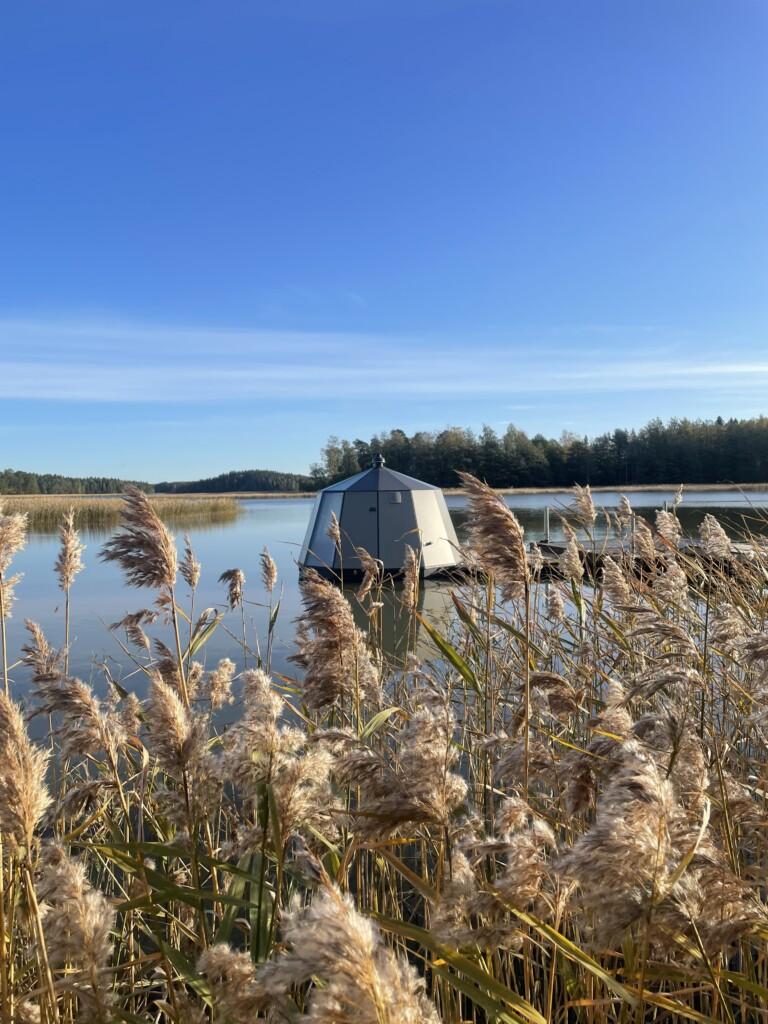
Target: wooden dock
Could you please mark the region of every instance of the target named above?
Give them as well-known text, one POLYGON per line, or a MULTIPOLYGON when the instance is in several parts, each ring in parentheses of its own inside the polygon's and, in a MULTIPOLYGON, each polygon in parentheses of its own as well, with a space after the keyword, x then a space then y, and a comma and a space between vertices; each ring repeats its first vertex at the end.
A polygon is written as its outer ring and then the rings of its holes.
MULTIPOLYGON (((627 571, 637 575, 653 572, 664 558, 672 553, 673 549, 659 548, 654 564, 647 558, 632 550, 632 545, 606 541, 580 549, 580 553, 585 576, 594 579, 599 579, 605 557, 609 557, 627 571)), ((738 566, 747 564, 755 558, 756 550, 751 544, 731 542, 732 560, 716 558, 710 555, 698 541, 683 538, 677 549, 685 561, 695 564, 703 569, 715 569, 726 574, 732 574, 738 566)), ((539 550, 542 562, 540 574, 542 579, 562 579, 563 575, 560 566, 561 559, 567 547, 567 543, 542 540, 528 544, 528 557, 532 567, 536 559, 535 548, 539 550)))

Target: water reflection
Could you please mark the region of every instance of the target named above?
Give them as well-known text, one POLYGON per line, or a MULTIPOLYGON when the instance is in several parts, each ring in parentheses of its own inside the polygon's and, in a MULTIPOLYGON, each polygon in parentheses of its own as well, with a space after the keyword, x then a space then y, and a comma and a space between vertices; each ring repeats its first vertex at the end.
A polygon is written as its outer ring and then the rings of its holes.
MULTIPOLYGON (((409 651, 413 652, 419 659, 424 660, 435 655, 434 645, 426 631, 420 626, 418 619, 411 621, 412 617, 402 602, 402 589, 400 585, 391 582, 384 585, 380 596, 383 607, 376 609, 370 617, 366 607, 357 598, 357 588, 344 585, 344 591, 352 607, 357 625, 365 631, 371 630, 375 634, 376 640, 393 664, 404 664, 409 651)), ((417 613, 444 635, 448 632, 453 612, 453 602, 451 596, 454 585, 448 578, 422 583, 418 596, 417 613)))

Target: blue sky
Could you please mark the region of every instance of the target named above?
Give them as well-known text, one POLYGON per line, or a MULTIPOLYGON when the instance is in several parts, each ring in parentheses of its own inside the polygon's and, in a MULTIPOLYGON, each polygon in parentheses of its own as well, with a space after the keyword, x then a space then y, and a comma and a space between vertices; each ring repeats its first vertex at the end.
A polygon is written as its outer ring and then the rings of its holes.
POLYGON ((768 411, 768 8, 762 0, 267 0, 112 4, 50 0, 7 7, 0 43, 0 463, 33 470, 180 479, 251 466, 305 470, 330 433, 366 437, 376 430, 517 424, 532 433, 595 432, 669 416, 753 415, 768 411))

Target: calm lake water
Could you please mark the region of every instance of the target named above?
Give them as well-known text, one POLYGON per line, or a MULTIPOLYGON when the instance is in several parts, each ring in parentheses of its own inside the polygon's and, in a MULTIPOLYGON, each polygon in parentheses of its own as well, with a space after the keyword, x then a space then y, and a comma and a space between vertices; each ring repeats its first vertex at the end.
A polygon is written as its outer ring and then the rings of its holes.
MULTIPOLYGON (((196 599, 196 609, 224 605, 224 587, 216 581, 224 570, 239 566, 246 574, 247 625, 251 646, 266 636, 268 596, 261 585, 258 556, 266 544, 278 566, 281 604, 273 653, 273 669, 292 675, 288 656, 294 651, 294 621, 302 609, 296 564, 312 506, 312 499, 243 500, 243 514, 234 522, 221 525, 196 525, 189 530, 196 555, 202 564, 201 584, 196 599)), ((103 689, 102 661, 108 663, 113 676, 141 694, 145 683, 109 632, 109 624, 122 618, 128 612, 151 606, 153 592, 126 587, 118 567, 99 561, 98 554, 109 533, 105 531, 84 532, 86 569, 77 579, 72 592, 72 648, 70 670, 103 689)), ((58 538, 49 534, 31 534, 27 548, 17 556, 12 569, 24 573, 8 629, 10 661, 20 658, 20 647, 25 640, 24 619, 30 618, 42 625, 52 645, 63 643, 63 607, 53 568, 58 548, 58 538)), ((746 524, 754 532, 768 533, 768 492, 729 492, 688 491, 679 514, 686 532, 693 532, 705 513, 712 512, 734 531, 746 524)), ((508 500, 524 525, 528 541, 540 539, 544 536, 545 506, 550 506, 551 539, 562 536, 557 513, 567 508, 568 494, 511 495, 508 500)), ((431 583, 424 586, 422 613, 439 625, 449 614, 450 600, 448 583, 431 583)), ((226 655, 242 663, 235 640, 221 626, 202 652, 208 667, 226 655)), ((674 498, 673 492, 629 494, 633 507, 648 516, 674 498)), ((448 504, 461 540, 466 516, 464 498, 448 496, 448 504)), ((12 673, 15 694, 22 696, 28 671, 19 665, 12 673)), ((621 493, 596 494, 597 505, 615 509, 621 493)), ((240 611, 226 615, 224 625, 236 635, 241 635, 240 611)), ((158 624, 147 632, 168 638, 168 630, 158 624)), ((178 597, 183 604, 187 600, 182 582, 178 597)))

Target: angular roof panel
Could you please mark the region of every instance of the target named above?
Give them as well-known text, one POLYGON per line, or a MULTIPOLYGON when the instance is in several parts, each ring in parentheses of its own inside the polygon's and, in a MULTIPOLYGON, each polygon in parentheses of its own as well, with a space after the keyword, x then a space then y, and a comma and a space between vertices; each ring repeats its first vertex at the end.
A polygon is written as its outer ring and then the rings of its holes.
POLYGON ((383 466, 376 466, 325 488, 326 491, 363 491, 367 492, 390 491, 428 490, 439 490, 439 488, 404 474, 389 469, 383 466))

